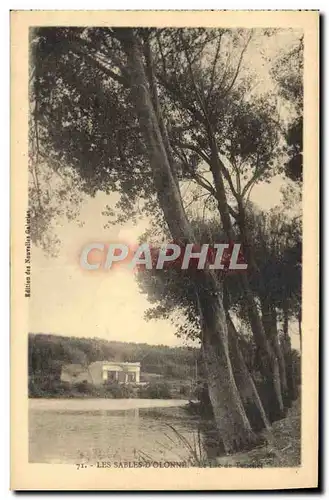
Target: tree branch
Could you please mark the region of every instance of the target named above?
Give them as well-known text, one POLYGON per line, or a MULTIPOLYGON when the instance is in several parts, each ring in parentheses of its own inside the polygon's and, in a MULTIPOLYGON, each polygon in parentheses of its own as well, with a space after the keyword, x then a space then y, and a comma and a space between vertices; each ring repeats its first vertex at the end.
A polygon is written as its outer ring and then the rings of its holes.
POLYGON ((233 78, 229 87, 225 90, 224 97, 228 94, 233 87, 234 85, 240 70, 243 58, 249 44, 251 40, 253 33, 252 31, 247 41, 241 52, 237 67, 233 78))
POLYGON ((125 77, 121 75, 116 73, 112 70, 109 67, 105 62, 106 61, 99 60, 99 57, 106 58, 105 56, 92 49, 91 44, 85 40, 80 39, 78 40, 70 42, 70 48, 73 48, 75 52, 87 59, 90 64, 94 67, 102 71, 110 77, 121 84, 126 88, 129 88, 129 83, 125 77), (93 55, 92 55, 84 49, 88 49, 93 55))
POLYGON ((218 62, 220 52, 222 36, 223 36, 223 33, 221 33, 218 38, 217 46, 215 55, 213 63, 212 72, 211 74, 210 85, 208 92, 207 99, 207 104, 209 103, 209 99, 210 99, 214 84, 214 80, 216 71, 216 67, 218 62))
POLYGON ((252 187, 266 170, 268 167, 269 166, 265 165, 263 167, 258 169, 253 176, 247 183, 243 189, 241 195, 243 197, 245 196, 249 188, 252 187))
POLYGON ((176 141, 175 146, 179 147, 183 149, 187 149, 196 152, 208 165, 210 161, 210 159, 206 154, 206 153, 196 146, 192 144, 186 143, 177 142, 176 141))
POLYGON ((230 187, 231 191, 235 198, 237 198, 238 195, 233 183, 232 179, 228 170, 225 166, 218 154, 218 158, 221 170, 224 176, 230 187))

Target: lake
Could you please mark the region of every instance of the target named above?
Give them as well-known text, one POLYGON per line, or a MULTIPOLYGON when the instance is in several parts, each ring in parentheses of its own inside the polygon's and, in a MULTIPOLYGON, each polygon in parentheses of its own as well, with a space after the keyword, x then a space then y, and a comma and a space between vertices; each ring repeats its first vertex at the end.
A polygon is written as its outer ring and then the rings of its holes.
POLYGON ((182 439, 186 439, 189 444, 194 447, 198 441, 197 424, 195 418, 189 416, 182 407, 187 404, 187 400, 109 399, 29 399, 29 461, 36 463, 95 463, 101 461, 134 461, 138 460, 185 461, 189 455, 188 446, 182 445, 182 439))

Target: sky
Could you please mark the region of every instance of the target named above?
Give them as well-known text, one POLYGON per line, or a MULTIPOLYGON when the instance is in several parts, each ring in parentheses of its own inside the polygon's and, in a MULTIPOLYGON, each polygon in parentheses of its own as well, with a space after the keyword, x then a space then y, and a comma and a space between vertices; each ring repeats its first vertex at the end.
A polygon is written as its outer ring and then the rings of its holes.
MULTIPOLYGON (((127 241, 136 244, 137 238, 147 229, 147 220, 142 220, 135 227, 131 222, 121 226, 115 226, 105 229, 106 219, 102 214, 107 205, 113 205, 115 196, 98 193, 95 198, 85 198, 81 208, 79 219, 84 222, 83 226, 63 218, 57 221, 55 232, 61 242, 60 252, 56 258, 49 257, 39 248, 32 246, 32 270, 31 293, 29 313, 29 332, 40 333, 51 333, 71 336, 88 337, 98 337, 109 340, 136 342, 143 342, 151 344, 180 345, 185 341, 176 337, 173 325, 167 320, 148 321, 144 320, 144 314, 150 305, 146 296, 141 294, 132 272, 122 269, 99 272, 82 270, 79 264, 79 257, 83 246, 89 242, 96 241, 106 242, 115 241, 127 241)), ((268 184, 255 185, 250 199, 261 208, 267 210, 280 203, 281 196, 280 191, 283 184, 282 178, 277 176, 268 184)), ((296 34, 286 31, 274 40, 269 38, 267 50, 270 57, 277 50, 289 43, 296 34)), ((246 62, 258 66, 260 78, 264 87, 268 79, 268 70, 260 58, 256 59, 249 54, 246 62)), ((292 346, 298 348, 299 340, 296 324, 292 326, 292 346)), ((257 51, 257 41, 251 50, 257 51)))

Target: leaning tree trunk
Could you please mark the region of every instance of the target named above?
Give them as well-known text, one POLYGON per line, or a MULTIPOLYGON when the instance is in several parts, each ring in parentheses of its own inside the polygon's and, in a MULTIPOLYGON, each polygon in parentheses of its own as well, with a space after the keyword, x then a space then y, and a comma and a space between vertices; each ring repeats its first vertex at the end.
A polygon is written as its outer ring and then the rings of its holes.
POLYGON ((226 321, 226 315, 221 297, 221 290, 217 281, 212 274, 207 271, 202 273, 198 272, 194 274, 201 320, 202 339, 202 348, 207 374, 208 390, 215 420, 226 452, 232 452, 253 447, 258 441, 252 430, 251 425, 246 414, 233 373, 229 350, 228 333, 226 321))
MULTIPOLYGON (((255 342, 258 347, 260 355, 260 366, 262 374, 266 381, 267 385, 267 390, 271 404, 271 421, 281 418, 284 414, 284 405, 282 395, 280 376, 280 371, 277 358, 267 337, 260 317, 253 293, 251 289, 247 275, 242 272, 240 275, 240 280, 248 310, 248 314, 251 327, 255 342)), ((230 240, 234 241, 235 237, 230 217, 222 173, 223 167, 219 154, 215 136, 211 128, 210 124, 208 124, 208 134, 211 152, 211 156, 210 167, 214 182, 219 211, 225 233, 230 240)), ((248 238, 246 224, 244 218, 244 210, 242 205, 242 201, 239 202, 239 223, 244 251, 248 248, 248 238)), ((252 255, 248 255, 251 259, 252 268, 256 266, 252 255)), ((249 258, 247 263, 250 265, 249 258)))
MULTIPOLYGON (((284 416, 284 406, 281 385, 279 364, 275 353, 264 330, 263 324, 260 318, 254 298, 248 283, 244 286, 249 319, 255 342, 258 348, 260 369, 266 383, 266 392, 267 399, 266 410, 271 422, 279 419, 284 416)), ((246 276, 242 274, 240 279, 245 280, 246 276)))
MULTIPOLYGON (((270 407, 270 417, 271 421, 276 420, 283 417, 285 412, 284 407, 284 399, 283 395, 286 387, 286 379, 284 362, 277 337, 272 329, 267 330, 267 323, 262 320, 269 318, 266 315, 261 318, 260 317, 253 293, 252 293, 247 275, 241 275, 241 277, 246 294, 249 311, 249 316, 256 343, 260 347, 261 361, 261 370, 267 382, 269 395, 270 407)), ((241 198, 238 203, 239 215, 239 225, 243 247, 248 261, 248 271, 256 274, 258 278, 260 289, 260 296, 265 296, 265 286, 254 255, 254 250, 251 242, 246 220, 245 209, 241 198)), ((272 326, 273 326, 272 319, 270 317, 272 326)))
POLYGON ((237 332, 229 313, 227 311, 226 315, 228 328, 229 350, 233 371, 235 381, 239 391, 242 402, 248 418, 254 431, 259 431, 264 428, 268 429, 271 427, 253 379, 246 364, 239 345, 239 341, 237 332))
MULTIPOLYGON (((208 374, 209 393, 218 430, 227 453, 242 448, 252 446, 255 438, 241 401, 234 379, 228 351, 228 340, 225 313, 215 277, 208 269, 197 273, 194 278, 195 286, 200 306, 200 315, 202 319, 202 340, 205 362, 208 374)), ((184 245, 188 242, 194 243, 194 236, 184 210, 180 192, 172 171, 155 111, 153 105, 149 87, 144 68, 142 54, 139 41, 135 36, 132 29, 127 28, 114 33, 120 40, 127 55, 130 76, 131 94, 132 102, 135 108, 147 150, 160 206, 163 212, 173 239, 179 244, 184 245)))

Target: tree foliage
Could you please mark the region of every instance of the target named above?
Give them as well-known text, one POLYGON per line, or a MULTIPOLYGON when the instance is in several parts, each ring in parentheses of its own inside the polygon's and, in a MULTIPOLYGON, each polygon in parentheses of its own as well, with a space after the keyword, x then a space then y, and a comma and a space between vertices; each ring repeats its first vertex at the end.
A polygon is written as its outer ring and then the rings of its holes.
POLYGON ((303 171, 303 75, 304 65, 303 38, 302 35, 291 48, 280 55, 277 60, 272 70, 273 76, 278 83, 279 93, 289 104, 293 112, 293 119, 289 121, 285 136, 287 145, 286 149, 289 158, 285 166, 285 172, 287 176, 294 181, 302 181, 303 171))

